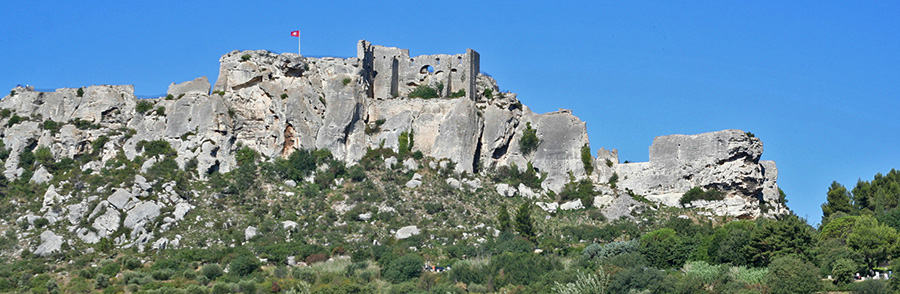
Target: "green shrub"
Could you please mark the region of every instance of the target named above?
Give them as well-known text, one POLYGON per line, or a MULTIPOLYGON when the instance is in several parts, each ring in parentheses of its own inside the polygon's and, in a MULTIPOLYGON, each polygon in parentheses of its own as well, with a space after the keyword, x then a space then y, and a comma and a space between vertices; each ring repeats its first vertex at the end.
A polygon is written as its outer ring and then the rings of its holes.
POLYGON ((682 240, 677 234, 675 230, 669 228, 665 228, 650 232, 641 236, 639 248, 640 253, 646 256, 651 265, 660 268, 673 268, 680 267, 687 257, 684 244, 682 244, 682 240))
POLYGON ((792 293, 797 294, 812 293, 816 293, 821 287, 817 273, 818 271, 814 265, 808 262, 799 259, 793 256, 784 256, 775 258, 768 267, 770 272, 767 283, 773 294, 785 294, 792 293))
POLYGON ((484 92, 484 97, 489 100, 493 99, 493 93, 492 89, 485 89, 484 92))
POLYGON ((398 138, 398 155, 401 159, 406 157, 412 149, 413 140, 413 136, 411 132, 405 131, 400 134, 398 138))
POLYGON ((123 265, 125 269, 130 270, 134 270, 140 268, 142 265, 141 261, 138 258, 134 257, 126 257, 123 261, 123 265))
POLYGON ((215 283, 217 284, 213 285, 211 293, 214 294, 225 294, 236 293, 238 289, 236 285, 232 283, 215 283))
POLYGON ((214 280, 219 277, 223 275, 223 271, 221 267, 217 264, 213 263, 212 264, 208 264, 204 265, 201 269, 201 275, 205 277, 209 280, 214 280))
POLYGON ((615 171, 610 177, 608 180, 608 183, 611 188, 615 189, 619 178, 618 174, 615 171))
POLYGON ((256 283, 252 280, 243 280, 238 283, 238 287, 242 293, 256 293, 256 283))
POLYGON ((9 127, 10 127, 21 122, 25 120, 24 118, 17 115, 12 115, 7 122, 6 126, 9 127))
POLYGON ((229 265, 229 273, 239 276, 246 276, 251 274, 260 268, 259 260, 254 257, 250 256, 243 255, 238 257, 231 261, 229 265))
POLYGON ((167 94, 165 98, 165 100, 174 100, 175 97, 171 94, 167 94))
POLYGON ((343 78, 342 81, 342 85, 345 86, 346 86, 352 81, 351 78, 343 78))
POLYGON ((888 282, 884 280, 875 280, 871 279, 858 283, 854 283, 851 287, 851 294, 876 294, 889 293, 888 288, 888 282))
POLYGON ((241 56, 241 60, 243 61, 247 61, 250 60, 251 56, 250 54, 244 54, 241 56))
POLYGON ((71 124, 75 125, 76 128, 80 130, 95 129, 99 129, 101 125, 95 124, 89 121, 77 118, 75 119, 70 121, 71 124))
POLYGON ((97 276, 96 274, 94 286, 97 289, 104 289, 108 287, 109 287, 109 276, 104 274, 98 274, 97 276))
POLYGON ((39 218, 35 220, 34 221, 33 223, 35 227, 39 229, 49 225, 49 220, 45 218, 39 218))
POLYGON ((153 103, 149 102, 150 101, 140 100, 142 101, 138 101, 136 105, 135 110, 137 113, 143 114, 145 113, 153 108, 153 103))
POLYGON ((438 91, 435 89, 427 85, 418 85, 414 90, 409 93, 408 97, 413 98, 421 98, 426 99, 435 98, 439 97, 438 91))
POLYGON ((177 152, 171 146, 169 142, 161 139, 159 140, 148 141, 144 140, 140 141, 136 144, 136 150, 143 153, 146 158, 155 157, 159 155, 163 155, 165 157, 173 157, 177 156, 177 152))
POLYGON ((10 93, 10 95, 11 97, 16 95, 16 94, 15 90, 11 90, 10 93))
POLYGON ((155 110, 156 115, 161 116, 165 116, 165 108, 163 106, 159 106, 158 108, 157 106, 156 112, 155 110))
POLYGON ((82 87, 83 88, 78 88, 76 92, 76 96, 79 97, 83 97, 83 96, 85 92, 84 93, 84 88, 82 87))
POLYGON ((56 134, 58 131, 60 127, 59 123, 56 122, 51 119, 47 119, 49 120, 45 120, 41 126, 42 129, 51 131, 51 134, 56 134))
POLYGON ((11 116, 12 112, 10 109, 3 109, 1 110, 0 111, 0 118, 7 118, 11 116))
POLYGON ((455 98, 462 97, 466 96, 466 93, 464 89, 460 89, 459 91, 451 93, 449 96, 451 98, 455 98))
POLYGON ((724 192, 714 189, 710 189, 706 191, 699 187, 694 187, 687 192, 681 197, 680 202, 682 205, 686 205, 696 200, 701 200, 714 201, 723 200, 725 196, 724 192))
POLYGON ((286 99, 288 98, 288 94, 284 93, 280 95, 281 100, 282 99, 286 99))
POLYGON ((421 274, 424 263, 424 259, 420 256, 413 254, 407 254, 395 259, 382 269, 382 277, 386 280, 393 283, 400 283, 414 278, 418 278, 421 274))
POLYGON ((605 273, 601 267, 597 273, 589 273, 580 271, 577 271, 576 278, 574 282, 563 284, 558 283, 560 282, 555 282, 553 289, 555 293, 564 294, 601 294, 605 293, 609 283, 609 275, 605 273))
POLYGON ((99 272, 100 274, 104 274, 108 276, 114 276, 119 273, 119 272, 121 268, 119 264, 111 260, 103 260, 105 261, 101 262, 101 266, 99 272))
POLYGON ((593 158, 591 154, 591 150, 590 145, 586 144, 582 146, 581 151, 581 158, 585 172, 589 175, 591 175, 593 171, 593 158))
POLYGON ((519 147, 521 152, 525 155, 527 155, 535 151, 540 143, 540 141, 536 134, 536 130, 532 128, 530 122, 528 122, 522 136, 519 141, 519 147))
POLYGON ((834 279, 834 284, 841 285, 848 284, 853 281, 853 276, 857 271, 859 267, 855 262, 849 259, 840 259, 832 264, 832 275, 834 279))

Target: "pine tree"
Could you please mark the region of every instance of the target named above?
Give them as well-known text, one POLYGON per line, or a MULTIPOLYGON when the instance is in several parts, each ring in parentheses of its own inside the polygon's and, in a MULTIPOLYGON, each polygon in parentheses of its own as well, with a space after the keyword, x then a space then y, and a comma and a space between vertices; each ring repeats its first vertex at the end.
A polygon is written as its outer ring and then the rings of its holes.
POLYGON ((509 214, 507 210, 506 204, 501 204, 500 210, 498 214, 498 223, 499 223, 498 227, 501 232, 510 231, 512 230, 512 226, 510 222, 510 218, 509 214))
POLYGON ((835 181, 834 181, 829 188, 827 195, 827 203, 822 205, 822 209, 824 218, 828 218, 832 213, 840 212, 849 213, 852 209, 850 202, 850 196, 846 188, 842 185, 835 181))
POLYGON ((526 202, 521 205, 517 211, 515 222, 516 230, 523 236, 533 241, 535 237, 534 222, 531 216, 531 204, 526 202))

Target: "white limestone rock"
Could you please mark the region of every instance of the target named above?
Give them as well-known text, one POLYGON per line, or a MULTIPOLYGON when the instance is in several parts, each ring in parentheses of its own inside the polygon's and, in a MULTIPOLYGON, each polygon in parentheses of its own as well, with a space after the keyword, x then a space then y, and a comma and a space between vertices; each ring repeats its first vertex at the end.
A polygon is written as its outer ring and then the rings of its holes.
POLYGON ((208 94, 210 90, 210 84, 206 76, 200 77, 193 80, 184 82, 177 84, 173 83, 169 85, 168 89, 167 94, 177 97, 183 94, 208 94))
POLYGON ((298 225, 296 222, 292 221, 282 221, 282 228, 286 230, 292 230, 296 229, 298 225))
POLYGON ((127 210, 133 207, 132 201, 133 196, 130 192, 125 189, 121 189, 115 188, 113 194, 108 197, 107 201, 113 206, 117 209, 122 210, 127 210))
POLYGON ((187 203, 182 202, 175 205, 175 209, 173 213, 174 218, 176 221, 180 221, 184 219, 185 215, 191 210, 193 209, 193 206, 187 203))
POLYGON ((414 226, 406 226, 399 229, 395 234, 395 238, 399 240, 405 239, 410 237, 414 235, 419 235, 420 231, 417 227, 417 226, 412 225, 414 226))
POLYGON ((57 235, 53 231, 47 230, 40 234, 41 244, 32 252, 35 254, 44 257, 57 252, 61 252, 61 246, 64 242, 63 238, 57 235))
POLYGON ((79 224, 83 218, 85 213, 87 213, 88 206, 84 203, 78 203, 67 206, 68 213, 67 218, 70 224, 75 225, 79 224))
POLYGON ((141 202, 133 207, 126 215, 124 222, 125 227, 131 229, 138 227, 142 227, 146 223, 156 218, 160 213, 160 206, 154 202, 141 202))
POLYGON ((257 228, 253 226, 248 226, 245 230, 244 232, 245 236, 245 240, 249 240, 257 236, 257 228))
POLYGON ((33 174, 30 180, 31 181, 37 184, 42 184, 47 182, 51 180, 53 177, 46 168, 42 165, 33 173, 33 174))
POLYGON ((540 193, 535 193, 531 188, 524 185, 524 184, 520 183, 517 190, 518 194, 525 198, 530 199, 535 199, 540 197, 540 193))
POLYGON ((509 185, 505 183, 499 183, 501 184, 497 184, 495 189, 497 193, 503 196, 507 197, 511 197, 515 196, 517 192, 516 188, 512 187, 509 185))
POLYGON ((564 203, 560 205, 560 209, 563 210, 573 210, 585 208, 584 207, 582 203, 580 198, 575 200, 569 201, 564 203))
POLYGON ((407 158, 403 163, 403 169, 402 167, 403 172, 406 172, 413 171, 418 169, 418 163, 412 158, 407 158))
POLYGON ((549 213, 554 213, 558 210, 559 206, 559 204, 555 202, 535 202, 536 205, 543 210, 549 213))
POLYGON ((108 236, 119 229, 120 221, 121 214, 114 209, 106 209, 105 213, 99 216, 93 221, 92 226, 97 232, 98 237, 104 237, 108 236))
POLYGON ((455 189, 462 189, 462 183, 458 180, 454 178, 447 178, 445 182, 450 186, 455 189))

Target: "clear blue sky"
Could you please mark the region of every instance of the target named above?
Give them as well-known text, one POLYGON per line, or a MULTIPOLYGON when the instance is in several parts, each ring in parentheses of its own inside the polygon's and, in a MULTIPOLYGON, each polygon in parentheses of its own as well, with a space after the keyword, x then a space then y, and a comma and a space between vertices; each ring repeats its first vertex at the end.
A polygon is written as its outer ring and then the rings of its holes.
POLYGON ((732 1, 617 1, 610 3, 567 1, 409 1, 386 4, 381 1, 329 1, 325 4, 302 1, 70 1, 6 1, 1 11, 0 88, 28 84, 41 88, 75 87, 96 84, 134 84, 138 95, 165 94, 168 84, 205 76, 216 80, 219 56, 236 49, 264 49, 282 53, 296 50, 296 39, 289 36, 291 30, 302 29, 305 56, 355 56, 356 41, 363 38, 377 44, 411 49, 411 54, 460 53, 471 47, 481 53, 481 69, 493 76, 503 89, 519 93, 519 99, 538 113, 568 108, 587 123, 592 148, 618 148, 621 160, 647 161, 649 146, 656 135, 699 133, 734 128, 753 132, 765 142, 764 159, 777 161, 780 185, 787 194, 791 208, 814 223, 819 221, 827 187, 834 179, 848 186, 900 166, 900 2, 867 3, 820 1, 782 1, 739 3, 732 1))

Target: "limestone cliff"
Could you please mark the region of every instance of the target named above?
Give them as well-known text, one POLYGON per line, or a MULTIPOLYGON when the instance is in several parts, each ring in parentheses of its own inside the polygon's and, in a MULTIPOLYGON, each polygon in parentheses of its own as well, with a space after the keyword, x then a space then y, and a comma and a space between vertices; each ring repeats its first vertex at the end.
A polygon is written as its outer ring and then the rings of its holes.
MULTIPOLYGON (((735 130, 689 136, 677 135, 657 138, 651 147, 650 162, 619 164, 614 152, 602 151, 593 159, 594 172, 589 176, 581 156, 581 147, 589 144, 585 124, 567 110, 537 115, 521 104, 514 93, 501 93, 494 79, 479 73, 480 56, 470 48, 465 54, 409 56, 408 50, 374 45, 359 41, 357 58, 311 58, 289 53, 277 54, 265 51, 233 51, 221 57, 218 79, 212 87, 205 77, 170 86, 167 97, 156 99, 136 99, 131 86, 97 86, 41 92, 29 87, 18 87, 0 101, 0 109, 7 109, 23 121, 9 124, 12 117, 0 119, 0 135, 11 153, 3 168, 3 175, 12 180, 24 174, 18 166, 19 153, 37 146, 48 146, 55 158, 76 158, 89 153, 99 155, 80 169, 94 172, 121 153, 130 160, 142 152, 135 147, 143 140, 167 140, 178 153, 176 161, 181 169, 195 158, 202 178, 214 172, 228 172, 235 167, 234 153, 241 146, 248 146, 269 159, 288 155, 298 149, 329 149, 335 157, 354 165, 370 149, 383 147, 398 150, 398 138, 404 131, 415 135, 413 151, 421 151, 425 156, 452 161, 457 172, 478 173, 514 164, 523 170, 530 162, 536 170, 546 175, 542 185, 545 191, 559 192, 570 179, 592 179, 598 195, 595 204, 602 207, 639 206, 636 202, 623 200, 627 190, 666 205, 676 205, 679 196, 694 186, 725 191, 728 196, 725 200, 690 205, 710 209, 712 214, 754 217, 786 213, 784 206, 778 202, 775 163, 758 160, 762 152, 762 141, 735 130), (528 124, 536 130, 541 143, 535 151, 524 155, 518 145, 528 124), (424 87, 436 90, 434 99, 410 98, 410 93, 424 87), (92 150, 92 143, 103 137, 111 140, 99 150, 92 150), (47 119, 62 124, 58 131, 42 127, 47 119), (608 187, 608 178, 616 173, 619 187, 608 187)), ((32 181, 46 181, 46 173, 34 172, 32 181)))

